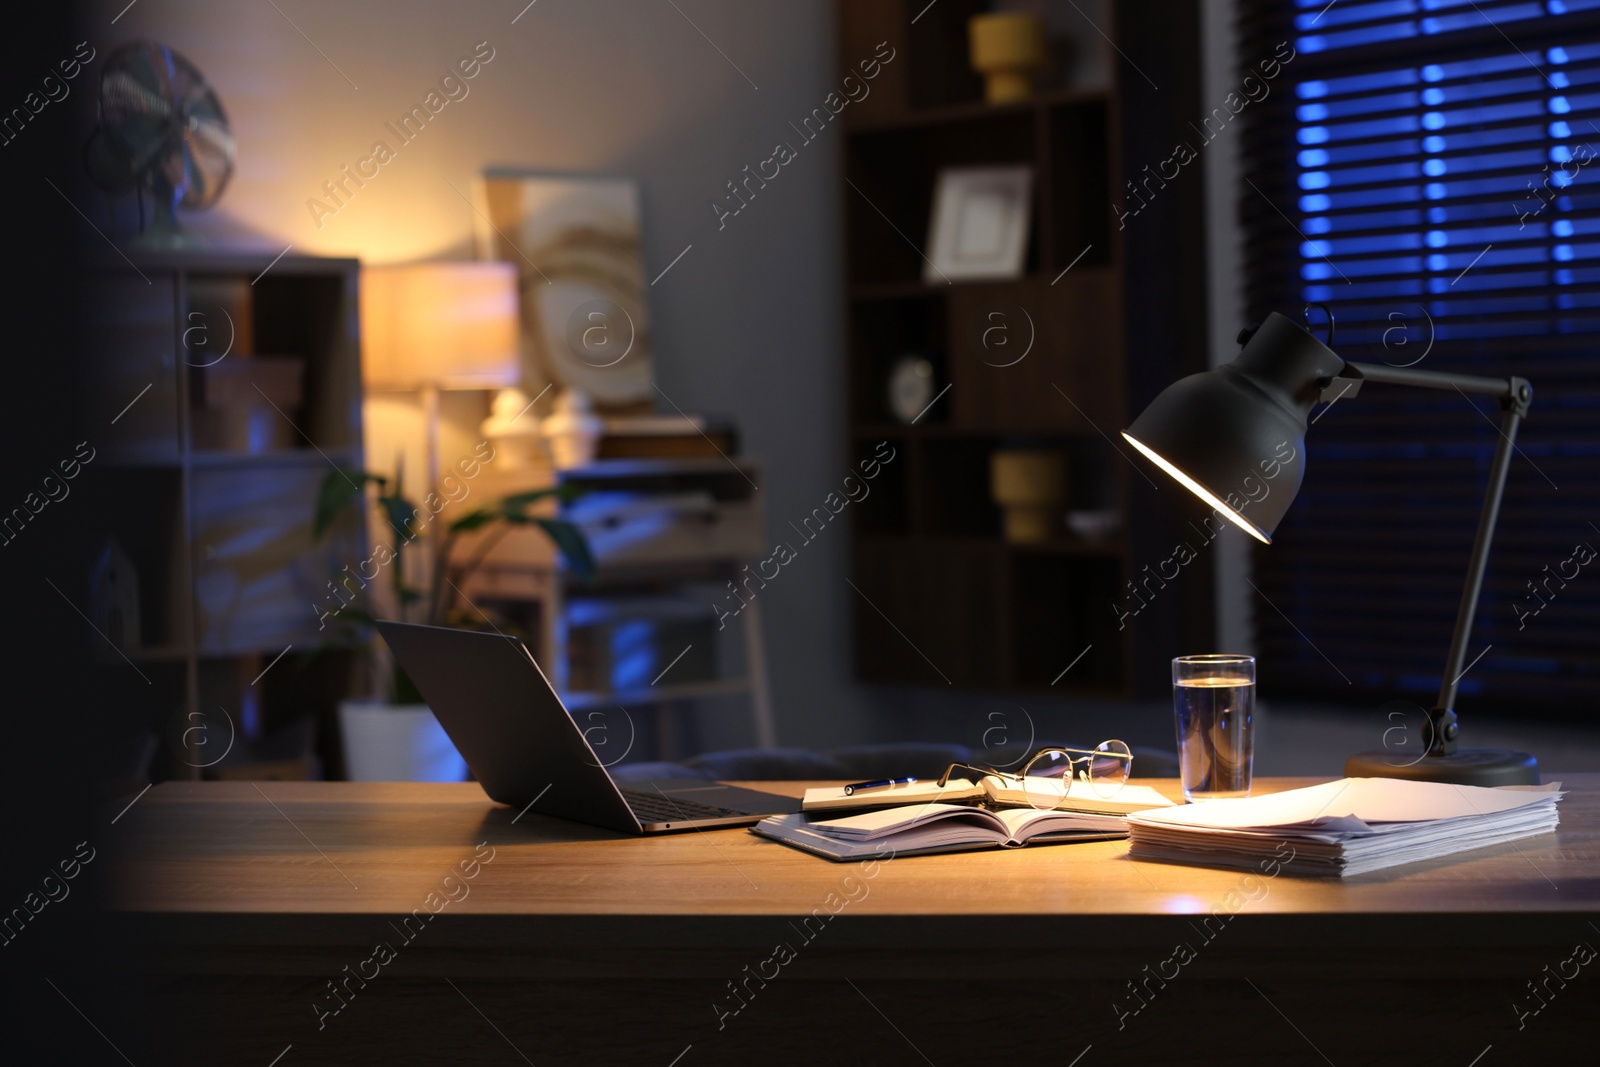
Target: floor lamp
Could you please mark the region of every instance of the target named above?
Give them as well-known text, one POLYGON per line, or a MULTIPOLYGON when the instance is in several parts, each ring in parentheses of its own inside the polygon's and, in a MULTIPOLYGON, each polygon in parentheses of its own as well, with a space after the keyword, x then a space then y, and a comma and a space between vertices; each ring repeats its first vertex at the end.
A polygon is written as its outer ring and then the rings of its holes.
POLYGON ((1267 545, 1303 480, 1307 416, 1317 403, 1352 397, 1368 382, 1484 394, 1497 400, 1502 410, 1499 434, 1436 706, 1429 713, 1428 751, 1410 764, 1395 762, 1393 752, 1371 750, 1348 758, 1346 776, 1382 776, 1481 785, 1537 784, 1537 761, 1529 754, 1509 750, 1459 747, 1460 726, 1454 707, 1518 427, 1532 400, 1531 384, 1521 377, 1494 378, 1347 362, 1291 318, 1273 312, 1260 327, 1240 333, 1241 353, 1231 363, 1179 380, 1160 393, 1122 435, 1143 455, 1255 539, 1267 545), (1271 476, 1273 488, 1257 501, 1250 487, 1271 476))
POLYGON ((362 379, 366 391, 413 392, 421 396, 424 416, 427 488, 433 489, 439 485, 439 403, 441 391, 515 388, 521 376, 518 331, 518 293, 515 267, 510 263, 465 261, 363 268, 361 279, 362 379))

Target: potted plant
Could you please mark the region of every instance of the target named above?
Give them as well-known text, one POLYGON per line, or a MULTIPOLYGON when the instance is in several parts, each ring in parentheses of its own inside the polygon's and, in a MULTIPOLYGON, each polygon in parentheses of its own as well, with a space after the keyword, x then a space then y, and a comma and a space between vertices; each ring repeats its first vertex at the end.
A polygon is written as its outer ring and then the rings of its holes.
POLYGON ((572 523, 531 512, 545 500, 571 498, 569 487, 552 487, 513 494, 447 521, 438 519, 437 494, 428 494, 429 509, 419 508, 402 494, 399 464, 394 478, 360 470, 334 470, 322 482, 315 507, 313 533, 319 542, 347 509, 366 501, 366 486, 372 486, 392 543, 379 541, 369 558, 342 569, 328 585, 332 592, 321 618, 324 630, 332 623, 340 641, 368 644, 375 693, 340 701, 339 716, 348 779, 364 781, 460 781, 466 777, 466 766, 407 675, 369 631, 378 614, 369 588, 387 568, 393 601, 387 610, 401 620, 519 634, 513 625, 462 607, 458 585, 474 572, 501 537, 518 527, 536 527, 550 538, 571 570, 585 579, 593 573, 593 561, 581 531, 572 523), (431 574, 425 588, 407 582, 404 569, 405 549, 418 540, 433 540, 431 574), (473 554, 461 563, 453 558, 464 534, 486 531, 473 554))

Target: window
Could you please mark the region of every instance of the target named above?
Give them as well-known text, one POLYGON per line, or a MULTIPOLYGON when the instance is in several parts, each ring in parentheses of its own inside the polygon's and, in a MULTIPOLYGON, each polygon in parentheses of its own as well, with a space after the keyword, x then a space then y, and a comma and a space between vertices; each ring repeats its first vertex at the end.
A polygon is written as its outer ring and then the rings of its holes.
MULTIPOLYGON (((1294 0, 1240 0, 1240 61, 1252 69, 1284 40, 1296 49, 1265 102, 1245 115, 1242 201, 1250 317, 1324 303, 1337 319, 1334 347, 1347 359, 1530 379, 1536 397, 1515 456, 1468 659, 1481 655, 1461 679, 1461 707, 1499 706, 1522 713, 1591 706, 1600 686, 1600 561, 1581 562, 1600 548, 1600 0, 1294 0)), ((1276 611, 1257 600, 1263 684, 1303 696, 1408 697, 1430 704, 1437 692, 1496 435, 1499 411, 1484 399, 1373 384, 1357 398, 1314 412, 1305 483, 1273 546, 1255 551, 1256 583, 1276 611)))

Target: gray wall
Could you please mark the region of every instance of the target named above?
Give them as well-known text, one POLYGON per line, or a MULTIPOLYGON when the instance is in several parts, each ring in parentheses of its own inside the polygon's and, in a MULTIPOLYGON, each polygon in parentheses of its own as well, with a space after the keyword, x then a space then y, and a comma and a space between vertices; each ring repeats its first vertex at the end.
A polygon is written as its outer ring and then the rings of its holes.
MULTIPOLYGON (((694 246, 650 292, 658 384, 683 410, 727 413, 739 420, 748 450, 768 463, 762 495, 773 530, 817 507, 849 469, 842 442, 841 274, 837 129, 818 137, 722 231, 707 204, 747 164, 753 166, 834 88, 835 48, 831 1, 701 0, 662 0, 539 0, 512 23, 525 2, 347 4, 291 0, 263 3, 140 2, 109 26, 124 0, 103 5, 101 51, 137 36, 169 43, 204 71, 223 100, 238 140, 238 172, 216 210, 184 220, 219 246, 246 245, 385 261, 474 257, 472 209, 446 182, 469 194, 473 177, 488 165, 634 176, 643 186, 645 276, 653 278, 689 245, 694 246), (426 130, 318 229, 305 202, 345 165, 367 155, 372 142, 481 40, 496 50, 463 99, 446 106, 426 130)), ((858 690, 849 679, 846 531, 838 526, 818 538, 761 595, 782 742, 826 746, 863 737, 858 690)), ((729 701, 700 717, 707 747, 748 742, 744 709, 729 701)))

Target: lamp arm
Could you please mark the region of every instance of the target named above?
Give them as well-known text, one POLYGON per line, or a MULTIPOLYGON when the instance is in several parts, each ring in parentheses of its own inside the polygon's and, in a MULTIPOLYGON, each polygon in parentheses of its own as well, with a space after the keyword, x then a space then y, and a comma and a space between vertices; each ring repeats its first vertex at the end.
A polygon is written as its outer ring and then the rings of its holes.
POLYGON ((1452 388, 1465 393, 1474 393, 1492 396, 1502 400, 1519 400, 1525 416, 1527 403, 1531 400, 1531 388, 1525 380, 1517 377, 1495 378, 1446 372, 1423 371, 1382 364, 1347 362, 1340 377, 1350 376, 1370 382, 1446 390, 1452 388))
POLYGON ((1468 646, 1518 430, 1531 405, 1532 391, 1529 381, 1516 376, 1500 379, 1351 362, 1339 377, 1391 384, 1483 394, 1499 398, 1503 412, 1498 431, 1499 440, 1491 464, 1486 494, 1473 545, 1437 704, 1430 713, 1431 729, 1429 755, 1448 755, 1456 752, 1459 727, 1453 705, 1458 693, 1458 682, 1465 671, 1468 646))

